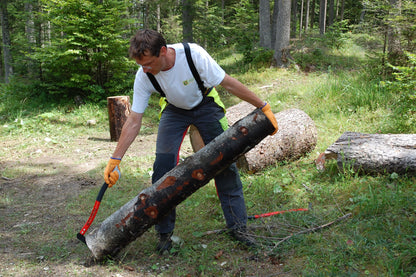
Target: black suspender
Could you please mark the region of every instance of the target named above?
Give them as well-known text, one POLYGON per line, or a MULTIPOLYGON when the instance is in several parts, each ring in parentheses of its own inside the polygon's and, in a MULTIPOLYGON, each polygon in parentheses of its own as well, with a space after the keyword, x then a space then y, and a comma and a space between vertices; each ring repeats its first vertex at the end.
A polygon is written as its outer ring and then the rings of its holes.
MULTIPOLYGON (((185 53, 188 64, 193 76, 197 83, 199 88, 204 96, 205 96, 205 94, 208 90, 204 86, 199 74, 196 68, 192 59, 189 44, 185 42, 183 42, 184 50, 185 48, 185 53)), ((156 90, 158 92, 159 92, 162 97, 166 97, 166 96, 156 79, 154 75, 150 73, 146 73, 152 84, 156 90)))
POLYGON ((166 97, 165 93, 164 92, 157 81, 154 75, 148 72, 149 73, 146 73, 152 84, 156 90, 158 92, 159 92, 162 97, 166 97))
POLYGON ((188 43, 184 42, 182 43, 184 46, 185 52, 188 64, 193 75, 197 83, 199 88, 203 95, 204 95, 207 90, 204 86, 199 74, 197 71, 191 56, 190 48, 188 43))

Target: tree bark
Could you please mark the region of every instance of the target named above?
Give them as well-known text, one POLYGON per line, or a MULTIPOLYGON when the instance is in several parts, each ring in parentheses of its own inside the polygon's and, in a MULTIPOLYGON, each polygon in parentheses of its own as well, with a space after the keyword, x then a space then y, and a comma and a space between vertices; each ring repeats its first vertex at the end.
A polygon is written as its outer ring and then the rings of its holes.
POLYGON ((304 8, 304 0, 301 0, 300 16, 299 23, 299 38, 303 37, 302 36, 303 24, 304 8))
POLYGON ((320 0, 320 16, 319 20, 320 32, 321 35, 325 34, 326 30, 326 20, 327 4, 327 0, 320 0))
POLYGON ((310 11, 310 0, 307 0, 306 5, 306 11, 305 26, 305 33, 307 33, 309 25, 310 11))
POLYGON ((345 4, 345 0, 341 0, 341 4, 340 15, 340 21, 344 20, 345 4))
POLYGON ((403 54, 402 45, 401 46, 400 35, 401 31, 399 26, 394 22, 395 18, 401 15, 401 0, 389 0, 391 7, 389 11, 389 23, 387 27, 388 35, 388 59, 390 63, 394 64, 398 62, 402 58, 403 54))
POLYGON ((298 9, 297 0, 292 0, 291 7, 292 19, 291 25, 292 29, 291 34, 291 38, 295 38, 296 37, 297 27, 297 17, 298 9))
POLYGON ((268 0, 260 0, 259 9, 259 26, 260 42, 260 46, 267 49, 271 49, 272 48, 271 39, 271 32, 270 11, 270 1, 268 0))
POLYGON ((275 49, 276 40, 277 26, 277 21, 279 10, 279 4, 278 6, 279 0, 274 0, 274 4, 272 17, 272 21, 271 32, 272 32, 271 37, 272 35, 271 39, 272 49, 275 49))
POLYGON ((274 127, 260 109, 257 109, 239 121, 203 148, 170 171, 150 187, 143 190, 134 198, 109 217, 96 229, 86 236, 86 243, 95 258, 100 260, 108 256, 115 256, 127 245, 141 235, 183 201, 197 190, 206 184, 220 172, 237 160, 239 156, 245 153, 274 131, 274 127))
POLYGON ((130 107, 129 96, 116 96, 107 98, 107 103, 109 119, 109 125, 110 131, 111 141, 118 141, 121 133, 122 128, 127 119, 130 112, 130 107))
POLYGON ((315 9, 316 1, 318 0, 310 0, 312 1, 312 5, 310 9, 310 28, 313 29, 315 20, 315 9))
POLYGON ((186 42, 193 42, 193 35, 192 16, 192 0, 182 0, 183 5, 182 16, 183 36, 183 40, 186 42))
POLYGON ((0 0, 0 19, 2 30, 3 52, 4 72, 5 82, 8 83, 10 78, 13 74, 12 58, 11 49, 11 42, 9 24, 9 17, 7 7, 7 0, 0 0))
POLYGON ((277 2, 279 3, 277 20, 276 25, 276 35, 275 46, 274 61, 277 67, 287 67, 289 63, 290 56, 289 52, 290 38, 290 32, 291 10, 291 0, 281 0, 277 2))
POLYGON ((329 8, 328 15, 328 25, 329 27, 333 25, 335 18, 335 5, 334 1, 336 0, 329 0, 329 5, 328 10, 329 8))
POLYGON ((368 134, 352 132, 345 132, 334 144, 327 148, 325 152, 320 155, 316 161, 317 169, 324 170, 325 166, 325 161, 329 159, 337 159, 337 164, 340 171, 352 169, 356 172, 373 174, 382 173, 412 174, 416 175, 416 134, 368 134))

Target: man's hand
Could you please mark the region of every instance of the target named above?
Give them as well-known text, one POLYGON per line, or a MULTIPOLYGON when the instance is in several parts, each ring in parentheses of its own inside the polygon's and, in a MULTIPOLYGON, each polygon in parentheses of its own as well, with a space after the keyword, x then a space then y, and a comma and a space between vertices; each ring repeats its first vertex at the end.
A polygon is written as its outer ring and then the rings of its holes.
POLYGON ((104 171, 104 177, 105 181, 108 185, 108 187, 112 187, 118 180, 120 176, 119 165, 121 161, 121 159, 111 157, 104 171))
POLYGON ((271 109, 270 105, 268 103, 264 103, 266 104, 261 108, 263 112, 273 125, 275 127, 275 131, 270 135, 274 135, 278 130, 278 126, 277 121, 274 115, 274 114, 271 109))

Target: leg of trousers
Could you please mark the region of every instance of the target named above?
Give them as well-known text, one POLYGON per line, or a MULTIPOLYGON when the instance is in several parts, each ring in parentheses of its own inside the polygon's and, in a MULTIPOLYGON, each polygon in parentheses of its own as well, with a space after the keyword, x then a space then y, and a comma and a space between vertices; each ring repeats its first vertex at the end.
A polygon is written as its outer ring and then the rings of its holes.
MULTIPOLYGON (((219 121, 224 115, 223 110, 216 104, 212 101, 206 101, 208 102, 197 109, 189 111, 176 108, 170 105, 164 111, 160 121, 156 146, 156 157, 153 168, 152 184, 154 183, 167 172, 177 165, 179 158, 179 154, 180 148, 188 128, 190 124, 194 124, 197 128, 206 144, 224 131, 219 121)), ((232 229, 245 227, 247 222, 247 217, 241 181, 236 164, 230 166, 215 177, 215 181, 218 195, 226 222, 228 228, 232 229)), ((174 210, 169 214, 155 226, 156 231, 160 233, 167 233, 172 232, 175 226, 176 210, 174 210)))

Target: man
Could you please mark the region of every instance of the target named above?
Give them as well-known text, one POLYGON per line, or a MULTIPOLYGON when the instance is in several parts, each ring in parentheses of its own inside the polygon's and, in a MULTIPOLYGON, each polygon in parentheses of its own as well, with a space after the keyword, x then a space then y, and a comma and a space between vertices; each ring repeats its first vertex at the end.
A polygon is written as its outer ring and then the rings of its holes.
MULTIPOLYGON (((130 115, 124 125, 117 146, 104 172, 104 178, 110 187, 116 183, 119 177, 119 173, 113 170, 120 162, 129 147, 139 133, 144 112, 147 106, 151 93, 158 91, 167 98, 161 101, 163 110, 161 114, 156 145, 156 157, 153 168, 153 183, 178 164, 180 147, 188 128, 192 124, 196 126, 206 144, 223 132, 227 127, 224 111, 224 107, 219 98, 215 86, 221 85, 229 92, 243 100, 248 102, 257 107, 261 108, 277 130, 277 123, 269 105, 263 101, 241 83, 228 75, 224 71, 203 48, 195 44, 189 44, 192 60, 204 87, 209 89, 202 88, 190 67, 183 43, 167 45, 165 40, 161 34, 152 30, 139 30, 130 42, 129 55, 141 66, 135 76, 133 102, 130 115)), ((253 246, 255 242, 250 237, 245 235, 247 218, 242 186, 237 168, 234 163, 227 169, 220 173, 215 179, 218 196, 220 200, 227 226, 232 236, 238 241, 248 246, 253 246)), ((174 210, 155 226, 159 239, 156 250, 160 253, 171 250, 172 244, 171 237, 175 226, 176 211, 174 210)))

